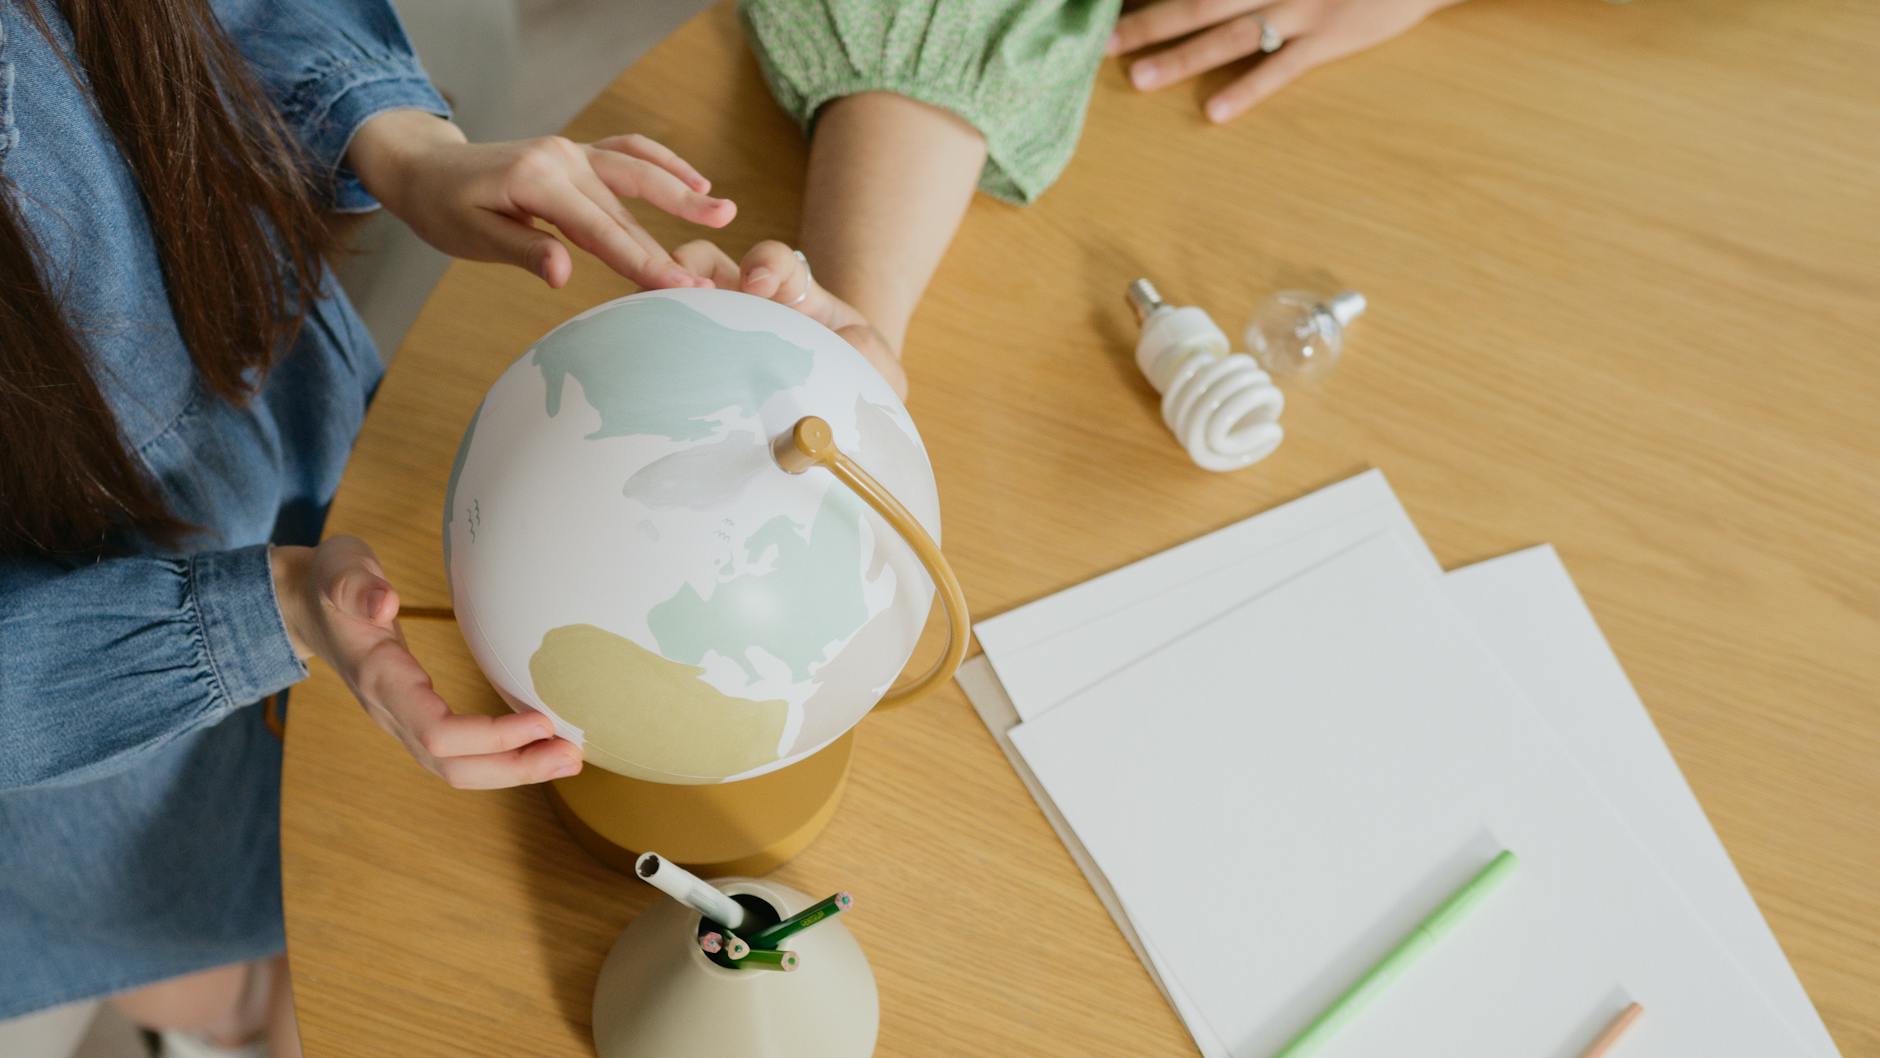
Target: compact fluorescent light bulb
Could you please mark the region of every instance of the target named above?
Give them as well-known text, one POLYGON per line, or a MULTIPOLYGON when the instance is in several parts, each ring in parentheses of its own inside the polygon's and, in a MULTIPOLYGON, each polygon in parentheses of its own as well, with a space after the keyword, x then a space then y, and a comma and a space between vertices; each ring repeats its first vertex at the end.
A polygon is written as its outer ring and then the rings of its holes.
POLYGON ((1163 398, 1161 411, 1165 422, 1196 464, 1211 471, 1226 471, 1248 466, 1272 453, 1284 437, 1278 421, 1285 400, 1265 370, 1246 353, 1231 353, 1226 335, 1201 308, 1168 306, 1148 279, 1136 279, 1127 288, 1126 297, 1143 328, 1136 352, 1136 363, 1163 398))

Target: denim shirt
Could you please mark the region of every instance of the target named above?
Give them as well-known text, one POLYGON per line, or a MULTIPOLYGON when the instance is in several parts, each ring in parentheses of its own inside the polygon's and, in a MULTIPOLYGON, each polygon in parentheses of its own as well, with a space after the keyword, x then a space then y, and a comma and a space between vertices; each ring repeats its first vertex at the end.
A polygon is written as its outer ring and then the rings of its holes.
MULTIPOLYGON (((201 528, 179 553, 155 550, 83 564, 0 557, 0 954, 0 1017, 275 950, 279 942, 277 811, 279 750, 249 705, 305 677, 281 621, 267 558, 268 543, 313 543, 382 367, 366 332, 330 275, 302 330, 249 403, 234 407, 203 387, 171 313, 149 221, 134 176, 65 60, 76 66, 69 30, 53 0, 39 0, 53 33, 50 42, 18 0, 0 5, 0 176, 41 249, 40 271, 92 357, 92 368, 125 436, 176 516, 201 528)), ((377 205, 341 164, 347 144, 366 118, 390 109, 448 110, 423 73, 392 10, 381 0, 213 0, 215 15, 328 181, 333 208, 361 212, 377 205)))

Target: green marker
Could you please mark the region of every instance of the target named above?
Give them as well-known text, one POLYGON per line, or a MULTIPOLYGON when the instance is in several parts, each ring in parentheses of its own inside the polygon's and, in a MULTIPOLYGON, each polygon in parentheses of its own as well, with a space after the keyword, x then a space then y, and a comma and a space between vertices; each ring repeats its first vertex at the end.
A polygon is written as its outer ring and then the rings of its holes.
POLYGON ((752 947, 758 949, 774 949, 783 940, 826 919, 850 908, 854 901, 848 892, 839 892, 822 901, 759 931, 749 938, 752 947))
POLYGON ((799 964, 799 957, 794 951, 767 950, 753 949, 745 955, 732 961, 731 965, 737 969, 752 969, 790 972, 796 970, 799 964))
POLYGON ((1452 930, 1477 904, 1504 881, 1518 862, 1512 851, 1504 850, 1425 918, 1414 929, 1285 1046, 1273 1058, 1307 1058, 1384 991, 1412 963, 1452 930))

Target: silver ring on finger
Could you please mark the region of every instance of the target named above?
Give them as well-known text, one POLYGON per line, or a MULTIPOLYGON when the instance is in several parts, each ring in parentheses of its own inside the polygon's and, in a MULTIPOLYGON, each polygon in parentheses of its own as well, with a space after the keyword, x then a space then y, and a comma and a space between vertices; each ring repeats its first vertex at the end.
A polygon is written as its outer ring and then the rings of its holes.
POLYGON ((814 285, 813 273, 805 255, 800 249, 794 252, 798 260, 802 263, 804 272, 804 286, 802 292, 796 297, 785 304, 789 306, 796 306, 807 300, 814 285))
POLYGON ((1260 29, 1258 48, 1262 54, 1270 54, 1280 49, 1286 42, 1284 36, 1271 26, 1267 19, 1261 12, 1256 11, 1251 13, 1251 17, 1255 20, 1260 29))

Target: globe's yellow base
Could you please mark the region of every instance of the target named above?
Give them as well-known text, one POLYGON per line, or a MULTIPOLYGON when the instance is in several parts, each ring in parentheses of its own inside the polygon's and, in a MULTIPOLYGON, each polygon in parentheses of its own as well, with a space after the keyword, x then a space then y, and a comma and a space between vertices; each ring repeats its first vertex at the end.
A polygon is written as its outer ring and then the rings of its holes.
POLYGON ((700 785, 661 784, 629 778, 591 765, 575 776, 550 783, 550 803, 579 844, 603 863, 629 874, 639 853, 651 851, 706 876, 767 874, 802 852, 828 824, 840 799, 850 767, 854 734, 850 732, 814 755, 781 770, 735 783, 700 785))

